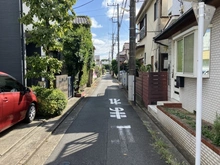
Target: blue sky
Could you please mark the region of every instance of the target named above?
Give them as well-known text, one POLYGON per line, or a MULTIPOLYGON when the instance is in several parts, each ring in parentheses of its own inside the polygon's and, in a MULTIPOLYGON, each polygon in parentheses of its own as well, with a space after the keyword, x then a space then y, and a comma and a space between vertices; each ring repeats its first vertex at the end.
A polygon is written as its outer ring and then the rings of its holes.
MULTIPOLYGON (((114 58, 116 57, 117 51, 118 50, 117 46, 117 22, 117 6, 115 5, 119 4, 120 21, 119 21, 121 25, 120 30, 119 36, 120 40, 120 48, 119 50, 122 51, 122 47, 125 42, 129 42, 129 11, 122 10, 122 8, 129 10, 129 4, 130 0, 78 0, 74 6, 73 5, 74 12, 75 10, 76 15, 84 15, 89 16, 92 22, 92 26, 91 30, 93 37, 93 43, 96 49, 95 51, 95 55, 99 55, 101 59, 108 59, 111 51, 112 39, 113 33, 114 35, 115 46, 114 49, 114 58)), ((137 10, 137 12, 142 3, 140 2, 136 4, 137 10)))

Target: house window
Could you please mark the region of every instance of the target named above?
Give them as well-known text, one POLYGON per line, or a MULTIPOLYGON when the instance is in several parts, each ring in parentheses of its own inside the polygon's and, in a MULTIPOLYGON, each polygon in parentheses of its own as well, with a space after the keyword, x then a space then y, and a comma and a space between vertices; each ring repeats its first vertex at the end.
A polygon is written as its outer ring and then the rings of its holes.
POLYGON ((203 75, 205 75, 209 74, 209 70, 210 58, 210 37, 211 29, 207 29, 207 30, 203 38, 203 75))
POLYGON ((140 28, 139 36, 139 40, 142 40, 146 35, 146 28, 147 30, 146 25, 147 19, 147 15, 145 15, 145 16, 141 21, 139 24, 139 30, 140 28))
POLYGON ((159 4, 158 0, 154 3, 154 22, 159 16, 159 4))
MULTIPOLYGON (((197 32, 198 33, 197 29, 193 28, 193 30, 185 32, 185 34, 181 34, 177 37, 174 38, 176 42, 176 70, 177 74, 182 76, 189 77, 196 77, 197 54, 198 48, 197 41, 196 43, 198 36, 197 32)), ((203 74, 203 77, 209 76, 210 53, 210 27, 206 32, 203 38, 203 66, 202 70, 203 74)))

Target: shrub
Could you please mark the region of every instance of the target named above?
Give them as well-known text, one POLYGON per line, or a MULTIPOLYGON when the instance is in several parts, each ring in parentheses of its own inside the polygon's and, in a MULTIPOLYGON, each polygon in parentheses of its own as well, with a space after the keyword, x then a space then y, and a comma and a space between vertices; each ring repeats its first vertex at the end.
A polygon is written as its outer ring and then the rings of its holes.
POLYGON ((218 115, 216 115, 216 118, 213 125, 215 132, 214 143, 219 146, 220 146, 220 116, 218 115))
POLYGON ((49 117, 54 116, 61 115, 62 111, 63 111, 67 104, 67 99, 63 92, 61 90, 57 89, 49 89, 38 86, 33 86, 32 89, 36 94, 37 95, 38 103, 38 111, 39 115, 41 115, 49 117))
POLYGON ((142 65, 140 68, 140 71, 145 72, 151 72, 152 70, 152 65, 150 64, 146 65, 142 65))

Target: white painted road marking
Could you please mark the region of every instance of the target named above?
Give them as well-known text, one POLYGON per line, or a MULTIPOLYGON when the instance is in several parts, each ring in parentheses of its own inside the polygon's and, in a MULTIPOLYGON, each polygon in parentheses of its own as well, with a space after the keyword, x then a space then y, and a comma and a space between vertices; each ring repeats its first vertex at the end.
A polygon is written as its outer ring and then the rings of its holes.
POLYGON ((111 140, 111 143, 114 144, 120 144, 122 154, 126 155, 128 153, 127 142, 128 141, 130 143, 135 143, 135 141, 132 134, 130 130, 131 128, 131 126, 129 125, 125 125, 127 126, 122 126, 110 127, 113 128, 117 128, 119 132, 119 140, 111 140), (123 130, 125 130, 125 134, 124 132, 123 130))
POLYGON ((110 104, 115 104, 116 105, 121 104, 120 99, 108 99, 110 100, 110 104))
POLYGON ((119 130, 119 134, 124 134, 123 131, 124 128, 126 133, 127 137, 126 135, 128 142, 133 143, 135 142, 132 134, 130 131, 131 127, 130 125, 126 126, 117 126, 117 127, 119 130))
POLYGON ((115 112, 110 112, 110 117, 114 117, 118 119, 125 118, 127 117, 125 113, 126 112, 120 112, 125 110, 124 109, 119 107, 114 108, 116 109, 109 108, 110 111, 114 111, 115 112))

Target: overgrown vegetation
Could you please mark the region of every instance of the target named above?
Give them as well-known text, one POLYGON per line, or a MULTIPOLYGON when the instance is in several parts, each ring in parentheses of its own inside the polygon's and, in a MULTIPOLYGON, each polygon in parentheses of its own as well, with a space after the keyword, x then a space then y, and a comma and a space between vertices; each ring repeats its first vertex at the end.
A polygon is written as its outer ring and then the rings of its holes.
POLYGON ((68 34, 64 39, 64 46, 63 51, 64 61, 65 67, 68 73, 68 75, 73 77, 77 82, 75 82, 75 83, 77 87, 76 91, 78 91, 80 86, 84 86, 88 83, 89 71, 93 66, 94 62, 93 57, 93 49, 92 36, 90 30, 90 24, 86 25, 76 25, 71 29, 69 29, 68 34))
MULTIPOLYGON (((214 124, 209 123, 205 121, 202 121, 202 136, 210 140, 211 142, 217 146, 220 146, 220 116, 218 115, 216 115, 216 120, 215 118, 214 124)), ((164 108, 164 110, 176 117, 178 118, 184 123, 190 127, 188 128, 190 128, 195 131, 196 129, 196 118, 195 114, 189 112, 185 110, 177 108, 164 108)))
POLYGON ((150 64, 146 65, 141 65, 140 69, 139 70, 143 72, 151 72, 152 70, 152 65, 150 64))
POLYGON ((184 165, 187 163, 181 162, 183 163, 178 162, 176 158, 174 158, 174 157, 170 151, 169 152, 169 148, 168 146, 162 139, 158 137, 156 132, 148 128, 148 132, 151 134, 154 141, 153 145, 156 150, 157 148, 158 153, 160 154, 163 159, 165 159, 167 164, 174 165, 184 165))
POLYGON ((38 103, 38 114, 46 117, 50 117, 54 116, 61 115, 63 110, 64 110, 67 104, 67 99, 63 92, 61 90, 57 89, 46 89, 42 87, 37 86, 33 86, 32 89, 36 94, 37 95, 38 103))

